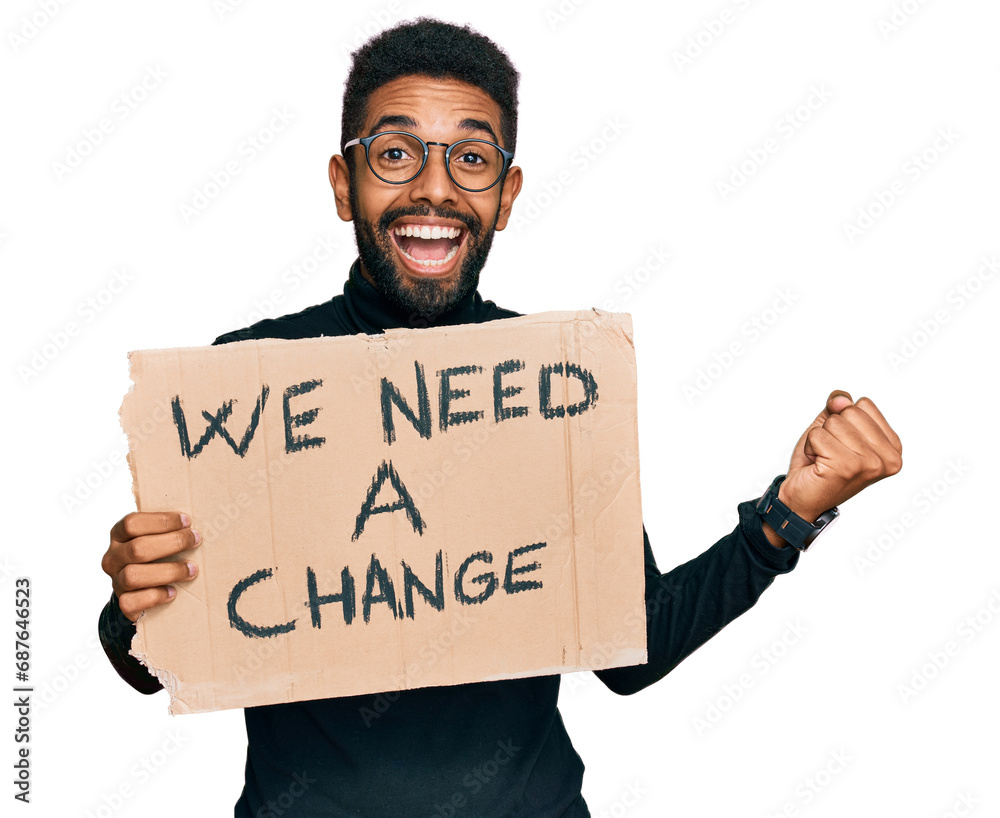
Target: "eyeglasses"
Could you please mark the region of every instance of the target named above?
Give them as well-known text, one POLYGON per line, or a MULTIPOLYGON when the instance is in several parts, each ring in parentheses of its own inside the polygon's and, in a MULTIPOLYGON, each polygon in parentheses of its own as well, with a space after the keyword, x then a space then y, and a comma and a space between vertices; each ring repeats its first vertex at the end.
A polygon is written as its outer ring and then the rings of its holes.
POLYGON ((364 146, 368 165, 377 178, 390 184, 406 184, 418 176, 427 164, 430 144, 446 148, 444 158, 448 175, 457 187, 470 192, 481 192, 489 189, 502 179, 511 164, 514 154, 487 140, 469 139, 453 143, 427 142, 411 133, 399 131, 388 131, 352 140, 345 144, 344 149, 359 144, 364 146))

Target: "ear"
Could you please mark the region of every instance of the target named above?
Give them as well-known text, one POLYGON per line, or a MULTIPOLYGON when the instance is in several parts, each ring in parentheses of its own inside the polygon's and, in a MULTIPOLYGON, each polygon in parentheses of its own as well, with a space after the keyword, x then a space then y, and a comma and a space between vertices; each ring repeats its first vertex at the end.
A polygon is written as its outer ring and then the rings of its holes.
POLYGON ((523 180, 521 168, 513 165, 508 171, 502 185, 500 204, 495 230, 504 230, 507 225, 514 201, 521 190, 523 180))
POLYGON ((350 173, 346 161, 342 155, 333 155, 329 163, 329 179, 334 192, 338 216, 345 221, 351 221, 353 217, 350 201, 349 188, 350 173))

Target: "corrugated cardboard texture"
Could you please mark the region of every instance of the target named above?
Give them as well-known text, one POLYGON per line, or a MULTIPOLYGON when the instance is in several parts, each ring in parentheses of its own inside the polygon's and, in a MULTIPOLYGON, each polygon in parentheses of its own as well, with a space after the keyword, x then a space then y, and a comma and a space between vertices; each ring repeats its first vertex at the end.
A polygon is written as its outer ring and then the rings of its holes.
POLYGON ((215 347, 132 352, 132 388, 121 407, 138 510, 186 510, 205 540, 191 555, 201 566, 197 579, 177 585, 177 599, 141 615, 132 649, 169 689, 173 714, 637 664, 646 660, 634 349, 629 315, 596 311, 542 313, 481 324, 296 341, 250 341, 215 347))

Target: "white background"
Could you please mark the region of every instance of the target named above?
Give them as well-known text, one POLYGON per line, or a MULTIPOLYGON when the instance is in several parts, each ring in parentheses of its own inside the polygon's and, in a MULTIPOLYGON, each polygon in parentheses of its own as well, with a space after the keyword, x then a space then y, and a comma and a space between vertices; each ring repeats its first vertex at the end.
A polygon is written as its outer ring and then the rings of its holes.
MULTIPOLYGON (((599 306, 632 313, 636 337, 644 519, 662 570, 692 558, 733 527, 735 507, 785 469, 792 446, 834 387, 873 397, 904 441, 904 470, 848 502, 837 525, 748 612, 652 688, 628 699, 614 696, 589 673, 565 679, 560 709, 587 768, 583 791, 594 815, 768 816, 773 814, 933 816, 998 813, 997 662, 1000 574, 995 517, 997 281, 984 259, 998 259, 998 6, 992 2, 757 2, 482 4, 458 3, 181 3, 71 2, 60 6, 15 0, 0 13, 3 130, 0 157, 0 261, 5 289, 6 536, 0 548, 9 651, 15 577, 32 580, 33 812, 40 815, 227 815, 241 788, 245 740, 240 712, 169 718, 166 693, 143 698, 115 676, 96 639, 96 620, 111 588, 99 565, 111 524, 134 507, 117 410, 128 385, 127 350, 205 344, 262 309, 296 310, 339 294, 354 254, 351 228, 337 219, 325 167, 339 143, 340 98, 350 50, 386 23, 425 13, 472 24, 505 47, 522 73, 518 162, 526 176, 513 225, 497 239, 479 291, 502 306, 526 312, 599 306), (185 220, 180 210, 233 158, 243 171, 196 216, 185 220), (329 237, 339 244, 334 257, 293 288, 282 275, 329 237), (291 112, 292 122, 250 161, 238 146, 269 123, 274 108, 291 112), (163 77, 126 116, 118 100, 158 71, 163 77), (746 159, 750 176, 726 195, 718 186, 746 159), (956 648, 941 669, 920 670, 951 641, 956 648), (877 197, 897 180, 904 189, 881 213, 877 197), (113 126, 95 147, 86 136, 106 117, 113 126), (671 257, 654 272, 643 266, 655 248, 671 257), (770 137, 776 147, 762 164, 748 159, 770 137), (792 294, 784 314, 767 312, 781 291, 792 294), (867 229, 847 235, 863 209, 872 217, 867 229), (61 349, 55 341, 71 321, 79 330, 61 349), (115 272, 125 269, 128 286, 106 289, 115 272), (767 326, 755 339, 746 323, 756 318, 767 326), (722 355, 737 340, 741 356, 722 355)), ((10 707, 0 753, 8 782, 15 749, 10 707)))

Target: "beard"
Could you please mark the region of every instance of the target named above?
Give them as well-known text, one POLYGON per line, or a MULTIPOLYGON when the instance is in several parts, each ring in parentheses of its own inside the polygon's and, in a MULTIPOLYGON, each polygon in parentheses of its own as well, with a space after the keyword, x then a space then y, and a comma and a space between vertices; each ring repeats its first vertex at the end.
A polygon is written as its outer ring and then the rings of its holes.
MULTIPOLYGON (((435 208, 417 205, 392 209, 383 213, 376 225, 356 215, 353 221, 357 246, 361 260, 380 292, 398 308, 409 315, 411 324, 425 324, 451 309, 478 287, 479 277, 490 250, 499 213, 499 206, 491 226, 484 230, 482 221, 475 216, 447 208, 435 208), (461 221, 465 226, 467 234, 464 238, 465 256, 457 275, 446 281, 434 279, 413 279, 398 268, 395 258, 395 243, 388 228, 394 221, 406 216, 430 216, 461 221)), ((359 212, 353 177, 350 186, 351 207, 354 214, 359 212)))

